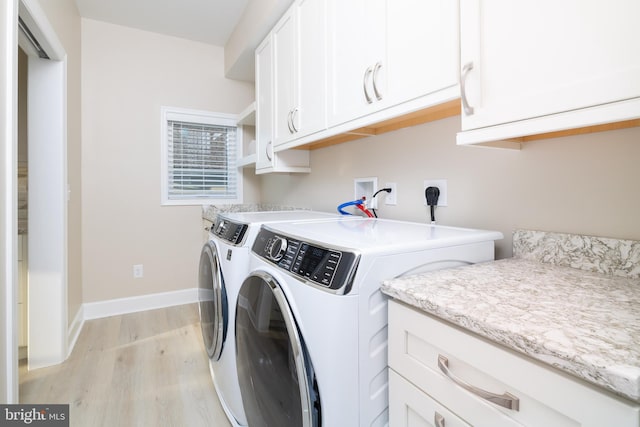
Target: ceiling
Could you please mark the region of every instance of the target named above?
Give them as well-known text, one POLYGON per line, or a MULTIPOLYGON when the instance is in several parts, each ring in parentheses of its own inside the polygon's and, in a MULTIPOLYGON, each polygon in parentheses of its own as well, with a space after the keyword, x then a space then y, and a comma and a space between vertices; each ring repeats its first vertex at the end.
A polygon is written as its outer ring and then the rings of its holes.
POLYGON ((249 0, 75 0, 81 16, 83 17, 125 26, 206 43, 218 46, 224 46, 236 25, 240 19, 249 0))

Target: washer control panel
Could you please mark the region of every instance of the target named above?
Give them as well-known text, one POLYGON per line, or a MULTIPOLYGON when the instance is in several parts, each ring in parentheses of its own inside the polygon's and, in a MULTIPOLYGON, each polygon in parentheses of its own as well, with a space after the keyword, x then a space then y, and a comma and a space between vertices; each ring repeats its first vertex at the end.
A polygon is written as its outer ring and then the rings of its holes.
POLYGON ((232 244, 237 245, 241 244, 248 228, 248 225, 241 223, 236 223, 223 218, 217 217, 210 231, 216 236, 232 244))
POLYGON ((308 280, 327 289, 336 290, 349 286, 357 264, 358 256, 351 252, 332 249, 313 244, 287 236, 280 235, 269 230, 262 228, 258 234, 252 249, 255 254, 300 278, 308 280))

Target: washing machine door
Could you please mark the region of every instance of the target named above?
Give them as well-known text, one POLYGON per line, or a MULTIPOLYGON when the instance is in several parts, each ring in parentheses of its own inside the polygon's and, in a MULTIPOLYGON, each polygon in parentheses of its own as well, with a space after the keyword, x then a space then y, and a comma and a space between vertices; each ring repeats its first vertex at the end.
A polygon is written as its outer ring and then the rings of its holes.
POLYGON ((236 348, 238 376, 242 399, 249 427, 273 426, 312 427, 321 426, 321 412, 318 388, 310 359, 292 312, 280 285, 271 275, 260 272, 250 274, 240 289, 236 310, 236 348))
POLYGON ((199 265, 199 308, 202 333, 204 342, 209 358, 216 361, 220 358, 225 340, 228 320, 226 292, 223 277, 221 273, 220 265, 217 248, 213 242, 207 242, 202 248, 199 265))

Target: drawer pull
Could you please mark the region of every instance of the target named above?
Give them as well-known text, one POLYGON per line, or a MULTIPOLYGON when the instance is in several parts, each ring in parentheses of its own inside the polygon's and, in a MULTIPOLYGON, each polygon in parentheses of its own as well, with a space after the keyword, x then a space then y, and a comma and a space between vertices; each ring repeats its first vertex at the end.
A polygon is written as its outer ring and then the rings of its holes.
POLYGON ((490 402, 508 409, 516 411, 519 411, 519 399, 511 394, 507 392, 501 395, 495 394, 476 387, 456 377, 448 368, 448 359, 444 356, 438 354, 438 366, 445 375, 459 386, 480 397, 490 402))
POLYGON ((437 412, 435 412, 434 417, 434 421, 435 427, 445 427, 445 419, 442 415, 437 412))

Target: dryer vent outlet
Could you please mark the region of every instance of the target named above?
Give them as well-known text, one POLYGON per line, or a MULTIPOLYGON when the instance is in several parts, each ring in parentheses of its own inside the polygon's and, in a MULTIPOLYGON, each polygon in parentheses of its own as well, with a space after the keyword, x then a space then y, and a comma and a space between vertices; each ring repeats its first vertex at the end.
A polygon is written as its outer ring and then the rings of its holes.
POLYGON ((365 198, 365 206, 369 209, 377 209, 377 203, 373 196, 378 189, 377 177, 371 177, 367 178, 356 178, 354 181, 354 200, 365 198))

